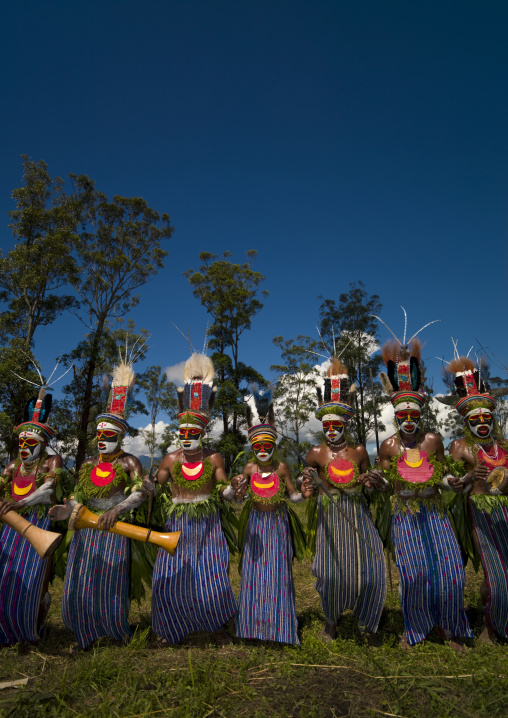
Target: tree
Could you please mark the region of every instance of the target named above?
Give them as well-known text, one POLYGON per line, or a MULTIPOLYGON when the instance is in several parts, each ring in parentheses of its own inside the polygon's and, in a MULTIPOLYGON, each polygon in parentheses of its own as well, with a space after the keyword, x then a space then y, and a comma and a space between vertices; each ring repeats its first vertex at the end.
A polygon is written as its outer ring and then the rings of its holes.
POLYGON ((340 294, 338 301, 321 297, 320 314, 320 330, 324 341, 331 349, 340 329, 340 335, 336 343, 336 352, 347 367, 351 382, 355 382, 357 386, 355 416, 348 426, 351 437, 364 446, 374 430, 374 397, 375 399, 379 431, 383 431, 384 427, 379 420, 382 404, 386 402, 379 382, 374 381, 374 396, 371 387, 370 370, 375 378, 381 368, 382 360, 379 355, 374 355, 378 347, 377 333, 378 329, 377 322, 372 315, 381 313, 382 305, 378 295, 368 296, 362 281, 350 283, 350 292, 340 294))
POLYGON ((279 376, 278 385, 275 393, 277 425, 285 435, 292 434, 298 446, 301 441, 301 431, 304 425, 308 423, 317 405, 316 394, 316 388, 318 384, 319 375, 311 358, 317 343, 308 336, 298 335, 295 340, 291 339, 286 340, 281 336, 274 337, 273 342, 281 351, 282 364, 273 365, 269 368, 279 376))
MULTIPOLYGON (((257 296, 259 286, 265 279, 262 274, 253 270, 251 263, 258 253, 253 249, 247 253, 248 261, 241 265, 230 262, 231 252, 225 252, 220 259, 208 252, 200 253, 199 258, 203 264, 197 272, 191 269, 184 273, 191 285, 193 293, 211 316, 213 321, 209 329, 209 347, 216 352, 212 356, 218 380, 218 389, 215 408, 222 418, 223 433, 217 447, 224 453, 227 471, 238 452, 243 448, 246 438, 240 431, 244 412, 243 400, 247 392, 246 384, 253 381, 264 383, 263 378, 253 369, 239 360, 239 345, 242 334, 251 328, 252 319, 264 306, 257 296)), ((264 289, 261 294, 265 296, 269 293, 264 289)))
POLYGON ((79 268, 79 278, 72 282, 79 297, 81 306, 87 317, 86 321, 82 320, 89 330, 89 354, 83 373, 83 397, 76 457, 76 462, 78 469, 86 455, 87 432, 92 404, 95 375, 108 319, 122 317, 139 302, 139 296, 134 292, 152 279, 163 266, 163 260, 167 253, 161 246, 161 241, 169 238, 173 231, 169 216, 151 209, 144 199, 115 196, 110 203, 103 194, 96 193, 94 202, 89 208, 87 215, 87 225, 75 247, 79 268))
MULTIPOLYGON (((173 435, 178 424, 177 419, 177 407, 176 388, 174 384, 168 380, 166 374, 161 371, 161 365, 151 366, 145 370, 138 380, 138 385, 143 389, 150 418, 150 429, 144 430, 142 434, 150 453, 150 470, 152 470, 155 452, 158 448, 156 432, 156 423, 157 417, 162 410, 170 417, 170 424, 166 427, 173 435)), ((163 442, 169 438, 168 433, 165 429, 163 442)))
POLYGON ((77 278, 78 272, 72 250, 78 236, 77 229, 93 193, 93 183, 85 176, 73 176, 73 191, 69 195, 65 193, 63 180, 59 177, 52 179, 43 161, 35 162, 23 155, 23 187, 13 190, 13 197, 16 201, 16 209, 9 213, 12 221, 10 225, 16 244, 5 257, 0 256, 0 300, 8 305, 0 321, 0 328, 9 334, 19 337, 24 336, 27 348, 31 343, 37 326, 51 324, 63 311, 77 308, 76 297, 59 292, 77 278))

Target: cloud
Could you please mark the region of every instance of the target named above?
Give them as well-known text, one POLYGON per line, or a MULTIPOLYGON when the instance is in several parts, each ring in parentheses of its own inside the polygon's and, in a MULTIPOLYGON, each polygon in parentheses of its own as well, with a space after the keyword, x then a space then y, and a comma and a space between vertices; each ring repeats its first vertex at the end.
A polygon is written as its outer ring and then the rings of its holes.
POLYGON ((179 363, 165 368, 164 372, 168 380, 178 385, 183 385, 184 381, 184 376, 183 369, 184 371, 185 360, 179 363))
MULTIPOLYGON (((126 437, 123 442, 123 449, 127 452, 137 456, 149 455, 149 450, 145 442, 142 431, 151 431, 152 425, 150 424, 144 427, 137 427, 139 434, 135 437, 126 437)), ((158 421, 155 425, 155 429, 157 441, 160 441, 163 433, 168 424, 162 421, 158 421)), ((160 452, 155 451, 155 456, 160 456, 160 452)), ((177 447, 170 447, 169 451, 177 447)))

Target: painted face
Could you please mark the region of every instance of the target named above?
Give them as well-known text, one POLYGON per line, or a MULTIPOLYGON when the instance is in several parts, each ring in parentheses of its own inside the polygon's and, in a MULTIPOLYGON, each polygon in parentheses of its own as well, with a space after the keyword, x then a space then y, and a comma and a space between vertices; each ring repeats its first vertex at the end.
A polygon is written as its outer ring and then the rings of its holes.
POLYGON ((40 458, 44 445, 43 440, 30 437, 26 437, 20 436, 19 441, 19 452, 20 458, 23 464, 28 463, 32 463, 40 458))
POLYGON ((475 409, 467 415, 467 423, 473 435, 479 439, 484 441, 490 438, 493 430, 493 417, 491 412, 487 409, 475 409))
POLYGON ((344 418, 334 415, 332 416, 327 416, 323 417, 322 422, 323 431, 327 440, 331 443, 339 443, 342 439, 346 428, 347 422, 344 418))
POLYGON ((263 440, 252 443, 252 448, 256 457, 258 461, 262 463, 266 463, 272 458, 275 448, 275 443, 264 438, 263 440))
POLYGON ((179 429, 179 435, 182 448, 186 451, 190 451, 197 450, 201 444, 201 438, 204 432, 199 427, 193 426, 186 427, 182 426, 179 429))
POLYGON ((118 449, 121 439, 122 433, 111 429, 98 429, 97 431, 98 447, 101 454, 114 454, 118 449))
POLYGON ((421 412, 416 409, 405 409, 396 411, 395 415, 397 424, 400 431, 410 435, 414 435, 419 431, 420 427, 421 412))

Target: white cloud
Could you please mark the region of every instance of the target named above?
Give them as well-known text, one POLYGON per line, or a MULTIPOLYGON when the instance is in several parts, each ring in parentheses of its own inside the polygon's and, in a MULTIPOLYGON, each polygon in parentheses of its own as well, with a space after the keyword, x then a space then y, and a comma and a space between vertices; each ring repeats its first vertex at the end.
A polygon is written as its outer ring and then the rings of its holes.
MULTIPOLYGON (((123 449, 127 452, 137 456, 149 455, 149 450, 145 442, 142 431, 151 431, 153 425, 149 424, 145 427, 138 427, 139 434, 135 437, 126 437, 123 442, 123 449)), ((155 429, 157 441, 160 441, 163 433, 168 424, 162 421, 158 421, 155 425, 155 429)), ((160 453, 156 451, 155 455, 160 457, 160 453)), ((177 446, 169 448, 172 451, 177 446)))
POLYGON ((178 386, 183 385, 184 381, 184 366, 186 362, 184 361, 174 365, 166 367, 164 370, 164 372, 168 380, 178 385, 178 386))

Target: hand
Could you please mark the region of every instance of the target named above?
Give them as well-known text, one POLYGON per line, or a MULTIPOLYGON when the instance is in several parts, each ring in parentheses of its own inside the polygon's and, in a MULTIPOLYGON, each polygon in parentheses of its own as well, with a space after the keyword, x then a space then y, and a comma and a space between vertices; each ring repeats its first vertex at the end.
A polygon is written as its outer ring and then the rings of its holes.
POLYGON ((367 481, 364 485, 369 488, 375 488, 379 490, 383 490, 386 486, 386 482, 383 471, 376 469, 372 469, 366 475, 367 481))
POLYGON ((316 473, 316 469, 308 466, 309 467, 305 467, 302 473, 302 474, 304 481, 307 480, 311 481, 313 484, 312 480, 316 473))
POLYGON ((473 470, 470 474, 474 480, 486 480, 490 473, 488 467, 483 464, 477 464, 473 470))
POLYGON ((118 519, 120 513, 117 508, 113 508, 105 513, 99 517, 98 522, 98 528, 102 530, 110 530, 114 525, 118 519))
POLYGON ((241 474, 232 478, 230 483, 233 488, 236 492, 238 490, 244 478, 242 474, 241 474))
MULTIPOLYGON (((248 487, 249 483, 247 478, 241 476, 234 478, 239 478, 238 486, 236 490, 235 498, 238 500, 244 500, 248 487)), ((233 486, 233 481, 232 484, 233 486)))
POLYGON ((21 506, 17 506, 18 502, 13 501, 8 499, 4 499, 0 501, 0 516, 2 516, 9 511, 13 510, 14 511, 18 511, 21 506))
POLYGON ((55 505, 50 508, 48 513, 52 520, 64 520, 69 519, 72 513, 73 507, 68 501, 65 497, 63 500, 63 505, 55 505))
POLYGON ((143 488, 148 494, 150 496, 154 497, 156 493, 157 488, 156 487, 156 483, 147 476, 146 475, 143 479, 142 484, 143 488))
POLYGON ((447 480, 450 488, 457 493, 462 493, 464 489, 464 483, 460 477, 448 476, 447 480))
POLYGON ((314 491, 314 486, 313 482, 309 479, 304 478, 301 488, 301 493, 304 498, 308 498, 313 495, 314 491))

